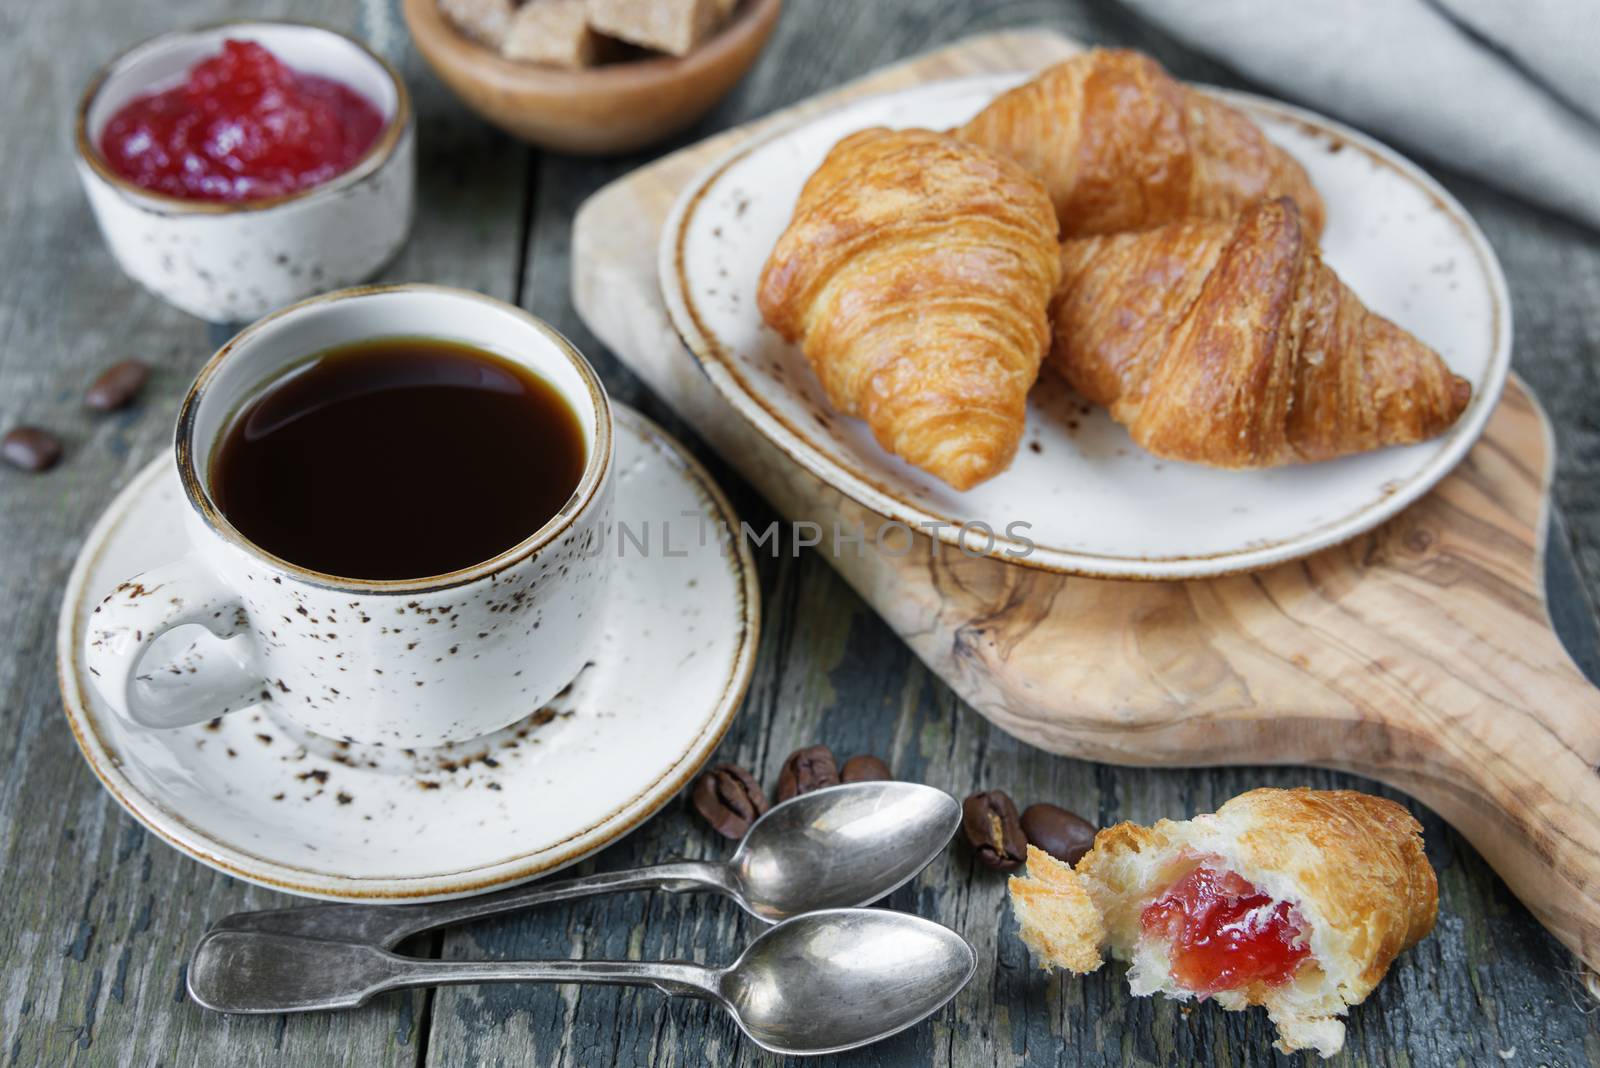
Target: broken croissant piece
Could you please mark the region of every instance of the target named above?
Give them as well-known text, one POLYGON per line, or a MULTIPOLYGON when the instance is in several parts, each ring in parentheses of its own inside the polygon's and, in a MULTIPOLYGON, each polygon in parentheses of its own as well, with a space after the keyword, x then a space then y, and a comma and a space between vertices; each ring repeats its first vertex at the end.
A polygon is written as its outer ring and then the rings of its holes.
POLYGON ((1471 386, 1414 336, 1369 310, 1324 262, 1292 199, 1258 203, 1232 221, 1192 220, 1140 232, 1070 240, 1062 245, 1063 274, 1052 309, 1054 338, 1050 362, 1087 400, 1106 406, 1143 449, 1165 458, 1239 470, 1315 461, 1433 438, 1452 426, 1471 400, 1471 386))
POLYGON ((1330 1057, 1344 1045, 1344 1012, 1370 995, 1398 954, 1431 932, 1437 909, 1437 882, 1424 854, 1419 824, 1395 802, 1351 791, 1257 789, 1231 799, 1214 814, 1144 827, 1126 822, 1100 831, 1093 848, 1074 869, 1030 847, 1026 875, 1010 879, 1011 899, 1024 942, 1043 967, 1083 973, 1097 969, 1105 952, 1132 963, 1127 977, 1133 994, 1214 1000, 1228 1011, 1265 1005, 1285 1053, 1308 1048, 1330 1057))
POLYGON ((957 132, 958 136, 1014 158, 1046 183, 1065 237, 1139 229, 1192 216, 1227 218, 1259 199, 1288 195, 1298 202, 1312 235, 1321 234, 1324 206, 1301 165, 1274 144, 1242 112, 1173 79, 1155 60, 1136 51, 1095 49, 1055 65, 1031 81, 1000 96, 957 132))
POLYGON ((833 407, 864 419, 882 446, 961 491, 996 475, 1010 464, 1023 433, 1026 401, 1049 341, 1047 307, 1061 270, 1055 218, 1042 184, 1010 160, 938 132, 873 128, 851 135, 835 146, 802 190, 790 224, 773 249, 759 282, 758 303, 764 319, 788 341, 799 340, 833 407))

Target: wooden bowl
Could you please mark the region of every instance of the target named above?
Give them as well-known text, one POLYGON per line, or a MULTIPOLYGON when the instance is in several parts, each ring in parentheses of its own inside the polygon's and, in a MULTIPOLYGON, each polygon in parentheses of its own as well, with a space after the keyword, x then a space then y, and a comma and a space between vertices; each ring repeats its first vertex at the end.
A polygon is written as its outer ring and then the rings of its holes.
POLYGON ((404 0, 403 13, 417 48, 439 76, 471 109, 511 134, 545 148, 578 154, 597 155, 627 152, 661 140, 685 128, 711 109, 751 67, 777 22, 783 0, 745 0, 727 27, 684 58, 663 57, 620 62, 575 72, 511 61, 462 33, 441 13, 436 0, 404 0))

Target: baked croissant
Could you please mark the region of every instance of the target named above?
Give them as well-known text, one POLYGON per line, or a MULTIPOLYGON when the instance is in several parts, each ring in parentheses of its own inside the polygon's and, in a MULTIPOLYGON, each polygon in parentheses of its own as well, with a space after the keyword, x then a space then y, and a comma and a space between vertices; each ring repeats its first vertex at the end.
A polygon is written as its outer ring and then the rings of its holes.
POLYGON ((1324 206, 1302 167, 1237 110, 1172 78, 1156 61, 1135 51, 1095 49, 1053 66, 1032 81, 1000 96, 956 133, 963 138, 1013 158, 1045 181, 1065 237, 1140 229, 1193 216, 1227 218, 1256 200, 1284 195, 1296 199, 1313 234, 1321 234, 1324 206))
POLYGON ((1049 342, 1047 307, 1060 273, 1055 217, 1042 185, 1014 162, 933 131, 868 129, 841 140, 803 187, 791 222, 764 267, 757 299, 764 319, 785 338, 798 341, 835 408, 866 420, 881 446, 962 491, 1007 468, 1022 436, 1026 400, 1049 342))
POLYGON ((1288 1052, 1309 1047, 1328 1057, 1343 1047, 1345 1011, 1368 997, 1398 954, 1431 932, 1437 911, 1437 880, 1425 856, 1418 823, 1397 803, 1352 791, 1257 789, 1231 799, 1214 814, 1146 827, 1125 823, 1103 830, 1075 869, 1030 846, 1026 876, 1012 877, 1008 888, 1023 940, 1044 968, 1059 967, 1082 973, 1098 968, 1103 950, 1132 963, 1127 978, 1134 995, 1164 994, 1179 999, 1213 999, 1230 1011, 1263 1004, 1279 1033, 1278 1049, 1288 1052))
POLYGON ((1054 338, 1050 363, 1087 399, 1106 406, 1139 445, 1157 456, 1227 468, 1257 468, 1313 461, 1432 438, 1452 426, 1471 398, 1471 384, 1450 372, 1438 355, 1407 332, 1368 310, 1325 264, 1291 199, 1260 202, 1233 221, 1194 220, 1136 233, 1069 240, 1062 247, 1063 274, 1052 310, 1054 338))

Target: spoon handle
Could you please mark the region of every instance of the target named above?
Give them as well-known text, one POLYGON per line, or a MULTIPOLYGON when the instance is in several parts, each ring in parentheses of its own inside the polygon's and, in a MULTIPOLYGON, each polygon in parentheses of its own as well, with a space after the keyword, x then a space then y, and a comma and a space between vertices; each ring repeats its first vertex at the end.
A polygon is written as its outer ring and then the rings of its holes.
POLYGON ((317 905, 233 914, 217 922, 212 930, 243 930, 265 932, 392 948, 405 938, 424 931, 575 898, 634 890, 665 890, 673 893, 702 888, 726 893, 731 889, 725 865, 717 862, 679 861, 649 867, 602 873, 561 881, 530 883, 492 894, 419 905, 317 905))
POLYGON ((421 986, 510 982, 574 982, 652 986, 667 993, 717 998, 723 972, 682 961, 649 962, 560 960, 544 961, 443 961, 404 957, 372 946, 256 931, 212 931, 201 940, 187 970, 186 987, 192 999, 202 1007, 226 1013, 253 1014, 292 1013, 356 1008, 385 991, 421 986))
POLYGON ((447 961, 398 958, 405 961, 405 967, 397 967, 383 983, 382 990, 390 990, 422 986, 530 982, 553 983, 587 983, 654 987, 666 994, 718 999, 720 971, 684 961, 594 961, 572 960, 529 961, 447 961))

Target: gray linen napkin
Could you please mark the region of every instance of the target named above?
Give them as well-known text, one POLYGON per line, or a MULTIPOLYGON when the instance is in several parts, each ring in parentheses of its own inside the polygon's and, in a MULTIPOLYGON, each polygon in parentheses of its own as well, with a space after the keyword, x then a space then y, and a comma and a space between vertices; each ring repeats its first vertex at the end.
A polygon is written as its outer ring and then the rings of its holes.
POLYGON ((1124 4, 1188 44, 1275 91, 1501 189, 1600 228, 1600 4, 1592 0, 1125 0, 1124 4))

